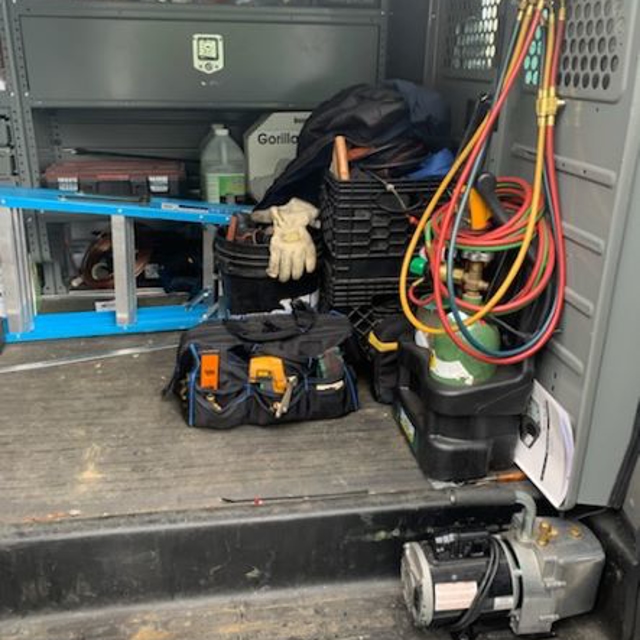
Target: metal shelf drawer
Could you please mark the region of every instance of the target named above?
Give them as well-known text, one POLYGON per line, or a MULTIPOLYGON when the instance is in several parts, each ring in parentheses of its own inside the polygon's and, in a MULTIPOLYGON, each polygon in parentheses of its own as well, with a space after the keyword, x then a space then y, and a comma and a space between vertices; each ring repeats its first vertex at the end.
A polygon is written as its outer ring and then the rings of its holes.
POLYGON ((92 14, 90 2, 86 9, 77 8, 74 15, 52 12, 44 16, 34 12, 21 14, 20 21, 30 104, 36 106, 186 105, 291 107, 312 106, 350 84, 378 81, 381 71, 381 50, 383 37, 383 12, 348 12, 333 10, 309 13, 302 10, 259 14, 222 11, 209 6, 200 11, 174 11, 170 19, 157 12, 141 12, 112 15, 104 11, 92 14))

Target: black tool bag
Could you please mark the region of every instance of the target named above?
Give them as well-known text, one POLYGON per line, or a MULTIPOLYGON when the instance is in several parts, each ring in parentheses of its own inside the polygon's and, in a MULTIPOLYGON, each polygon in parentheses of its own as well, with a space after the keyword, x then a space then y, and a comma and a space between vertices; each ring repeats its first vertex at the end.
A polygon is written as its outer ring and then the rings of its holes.
POLYGON ((186 421, 190 426, 225 429, 244 424, 265 426, 298 421, 336 418, 358 409, 358 400, 355 374, 344 358, 343 346, 351 336, 352 330, 349 320, 341 315, 318 314, 309 307, 295 307, 292 314, 266 314, 231 320, 206 323, 184 333, 178 348, 176 370, 165 392, 172 392, 179 398, 186 421), (254 358, 264 361, 278 362, 286 377, 286 390, 279 389, 271 377, 250 378, 251 363, 254 358), (210 366, 209 361, 215 365, 215 372, 210 366))
POLYGON ((368 336, 368 343, 369 357, 372 364, 372 391, 375 399, 379 402, 385 404, 390 404, 394 402, 396 389, 398 382, 399 354, 399 343, 403 340, 410 340, 413 332, 412 326, 404 315, 400 314, 385 319, 378 322, 368 336))

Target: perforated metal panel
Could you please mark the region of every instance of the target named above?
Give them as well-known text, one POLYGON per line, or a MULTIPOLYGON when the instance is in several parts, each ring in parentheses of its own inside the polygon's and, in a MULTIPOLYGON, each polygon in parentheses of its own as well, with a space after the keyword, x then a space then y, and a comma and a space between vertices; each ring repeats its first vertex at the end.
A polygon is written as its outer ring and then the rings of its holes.
POLYGON ((502 0, 448 0, 447 13, 444 56, 443 65, 450 73, 466 76, 489 71, 495 68, 496 57, 498 46, 499 11, 502 0))
MULTIPOLYGON (((567 25, 558 81, 560 92, 567 97, 608 101, 615 101, 620 97, 623 86, 623 62, 626 49, 628 27, 623 0, 572 0, 568 5, 567 25)), ((539 30, 525 62, 525 84, 531 87, 538 84, 543 46, 542 34, 539 30)))
POLYGON ((566 95, 585 98, 598 98, 608 100, 617 99, 622 89, 622 62, 627 36, 627 26, 624 13, 624 7, 621 0, 574 0, 569 6, 564 55, 561 62, 560 86, 566 95))

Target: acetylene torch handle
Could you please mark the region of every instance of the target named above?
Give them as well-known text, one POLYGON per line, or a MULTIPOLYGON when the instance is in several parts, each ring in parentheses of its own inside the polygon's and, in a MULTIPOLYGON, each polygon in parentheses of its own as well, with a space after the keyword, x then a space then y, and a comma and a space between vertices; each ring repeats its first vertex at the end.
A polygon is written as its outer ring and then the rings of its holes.
MULTIPOLYGON (((509 216, 502 206, 496 192, 497 184, 495 176, 490 173, 483 173, 477 180, 475 187, 489 208, 494 218, 502 225, 507 224, 509 220, 509 216)), ((527 257, 530 262, 536 263, 536 254, 534 246, 530 246, 527 252, 527 257)))

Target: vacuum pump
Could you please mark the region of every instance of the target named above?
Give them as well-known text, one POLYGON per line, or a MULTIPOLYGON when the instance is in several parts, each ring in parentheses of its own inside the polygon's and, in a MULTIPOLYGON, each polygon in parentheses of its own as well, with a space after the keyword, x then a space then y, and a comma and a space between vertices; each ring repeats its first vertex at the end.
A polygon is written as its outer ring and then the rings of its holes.
MULTIPOLYGON (((435 536, 428 541, 405 543, 401 570, 404 598, 416 626, 424 628, 448 627, 451 632, 463 632, 479 621, 497 617, 508 619, 513 632, 518 635, 547 634, 558 620, 586 613, 593 608, 605 559, 601 544, 592 532, 582 523, 559 518, 537 518, 535 502, 528 494, 514 491, 514 500, 526 508, 515 515, 511 527, 501 533, 491 533, 488 529, 449 532, 435 536)), ((456 492, 452 492, 452 502, 456 502, 456 492)))

